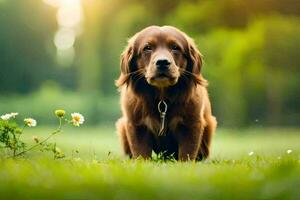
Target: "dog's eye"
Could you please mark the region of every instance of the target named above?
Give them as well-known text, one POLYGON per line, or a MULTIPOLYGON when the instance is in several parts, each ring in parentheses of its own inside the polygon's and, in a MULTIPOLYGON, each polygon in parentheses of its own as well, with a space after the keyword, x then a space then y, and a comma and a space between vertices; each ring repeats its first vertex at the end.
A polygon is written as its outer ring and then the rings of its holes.
POLYGON ((171 46, 171 50, 175 52, 181 51, 180 50, 180 49, 178 45, 174 44, 171 46))
POLYGON ((146 45, 143 50, 146 52, 152 51, 152 47, 150 45, 146 45))

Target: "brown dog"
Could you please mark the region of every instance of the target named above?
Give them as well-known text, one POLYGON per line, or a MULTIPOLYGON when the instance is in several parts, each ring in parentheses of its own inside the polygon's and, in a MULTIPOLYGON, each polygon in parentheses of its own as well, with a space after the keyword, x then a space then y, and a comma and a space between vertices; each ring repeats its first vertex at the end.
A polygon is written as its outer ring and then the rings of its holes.
POLYGON ((202 60, 201 55, 194 43, 186 34, 171 26, 151 26, 134 35, 129 41, 128 45, 121 57, 121 75, 115 84, 120 88, 121 94, 121 104, 123 117, 118 120, 117 127, 123 150, 125 154, 133 158, 141 156, 144 158, 151 158, 152 150, 157 153, 161 153, 165 156, 173 155, 175 159, 184 160, 200 160, 209 156, 211 140, 216 127, 216 121, 211 112, 211 107, 206 88, 207 83, 201 74, 202 60))

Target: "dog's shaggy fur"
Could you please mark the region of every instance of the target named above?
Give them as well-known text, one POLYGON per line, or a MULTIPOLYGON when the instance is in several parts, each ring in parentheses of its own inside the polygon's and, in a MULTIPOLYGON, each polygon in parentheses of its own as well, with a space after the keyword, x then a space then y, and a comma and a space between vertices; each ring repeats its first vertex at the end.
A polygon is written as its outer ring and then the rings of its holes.
POLYGON ((136 158, 140 156, 144 158, 151 158, 152 151, 160 153, 164 156, 168 156, 172 155, 176 159, 184 161, 189 160, 200 160, 208 157, 210 153, 210 148, 211 142, 216 126, 216 121, 211 111, 211 107, 206 87, 208 82, 201 76, 202 57, 194 43, 186 34, 175 28, 170 26, 150 26, 141 31, 136 34, 129 40, 128 45, 121 57, 121 74, 116 83, 121 92, 121 105, 123 116, 118 120, 117 125, 118 132, 122 147, 125 154, 132 158, 136 158), (165 133, 162 137, 158 135, 161 125, 160 114, 157 107, 160 100, 164 100, 168 106, 168 110, 166 114, 166 120, 165 133))

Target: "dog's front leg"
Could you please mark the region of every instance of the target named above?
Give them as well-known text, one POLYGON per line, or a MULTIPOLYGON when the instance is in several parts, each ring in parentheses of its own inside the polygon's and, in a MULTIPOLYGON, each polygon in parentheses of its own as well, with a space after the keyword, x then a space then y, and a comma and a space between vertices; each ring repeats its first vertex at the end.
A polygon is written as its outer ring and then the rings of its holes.
POLYGON ((153 146, 150 133, 148 131, 145 126, 136 126, 131 123, 128 123, 127 125, 128 141, 132 155, 133 158, 143 157, 143 158, 147 159, 151 158, 152 150, 152 146, 153 146))
POLYGON ((179 160, 183 161, 194 160, 197 158, 200 147, 201 141, 202 131, 201 127, 197 127, 189 128, 187 127, 183 128, 183 126, 179 132, 178 139, 178 144, 179 150, 178 154, 179 156, 179 160))

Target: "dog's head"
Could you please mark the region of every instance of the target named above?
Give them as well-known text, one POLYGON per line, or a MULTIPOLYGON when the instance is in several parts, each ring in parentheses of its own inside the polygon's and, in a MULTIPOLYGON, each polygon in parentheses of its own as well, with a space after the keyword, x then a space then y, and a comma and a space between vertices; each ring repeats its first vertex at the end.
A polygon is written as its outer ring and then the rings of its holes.
POLYGON ((202 57, 193 40, 184 33, 174 27, 168 26, 158 27, 160 26, 150 26, 137 33, 130 39, 126 48, 121 57, 121 75, 117 82, 117 86, 121 86, 131 81, 145 79, 147 83, 155 87, 164 88, 175 85, 180 78, 184 77, 193 80, 197 83, 201 83, 202 79, 200 74, 202 65, 202 57))

